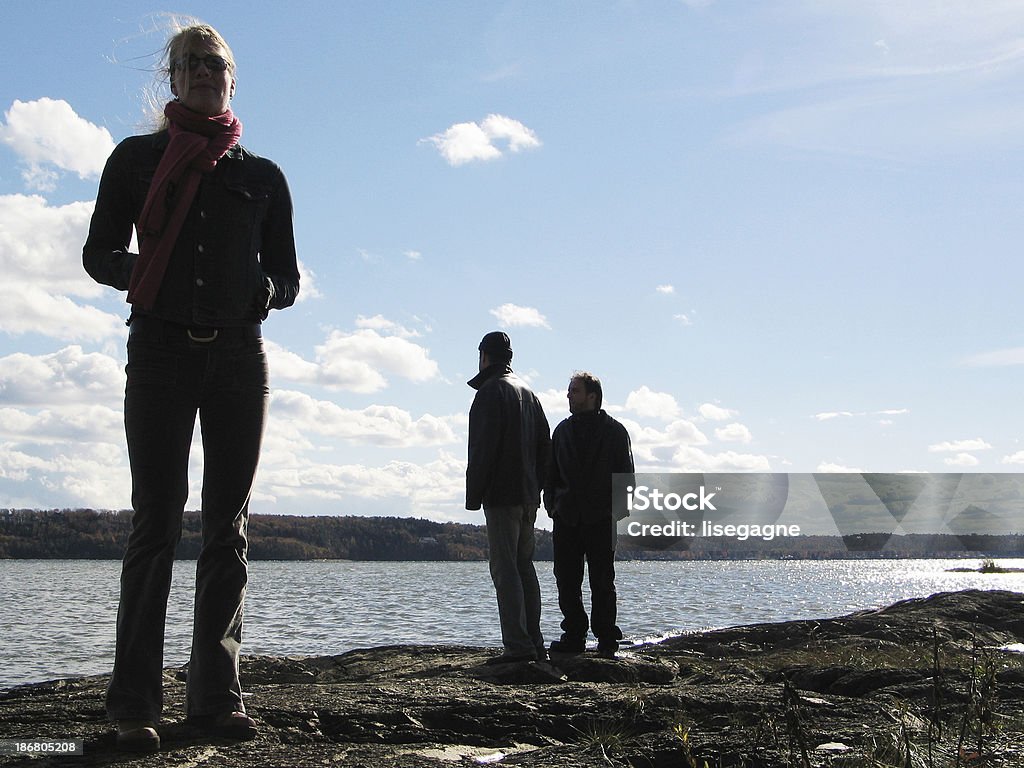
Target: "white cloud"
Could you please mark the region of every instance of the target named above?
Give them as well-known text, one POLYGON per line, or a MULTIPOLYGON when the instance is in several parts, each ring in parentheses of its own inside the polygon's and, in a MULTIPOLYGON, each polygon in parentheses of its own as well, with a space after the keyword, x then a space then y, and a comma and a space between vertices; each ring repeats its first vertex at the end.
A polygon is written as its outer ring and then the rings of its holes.
POLYGON ((124 508, 129 502, 130 488, 124 444, 123 413, 124 372, 121 362, 100 353, 85 353, 75 345, 47 355, 10 354, 0 360, 0 486, 9 503, 18 498, 20 506, 39 507, 87 506, 97 508, 124 508))
POLYGON ((634 412, 640 417, 655 418, 666 422, 671 421, 681 414, 681 409, 672 394, 654 392, 644 384, 637 390, 631 391, 625 400, 625 409, 634 412))
POLYGON ((349 333, 334 330, 323 343, 316 348, 324 383, 328 385, 360 392, 373 392, 383 388, 387 383, 383 374, 392 374, 414 381, 425 381, 438 376, 438 366, 429 356, 429 351, 404 339, 392 336, 383 336, 373 329, 364 329, 349 333))
MULTIPOLYGON (((870 414, 866 412, 835 411, 831 412, 823 412, 815 414, 811 417, 820 422, 832 420, 840 418, 863 418, 870 414)), ((886 409, 873 412, 872 415, 885 416, 905 415, 909 413, 909 409, 904 408, 898 409, 886 409)), ((878 422, 884 425, 893 423, 888 419, 883 419, 878 422)))
POLYGON ((679 419, 669 423, 664 432, 664 436, 667 444, 672 445, 687 445, 692 446, 708 444, 708 439, 700 429, 690 421, 683 419, 679 419))
POLYGON ((100 509, 123 509, 129 505, 131 484, 124 447, 109 443, 74 444, 71 454, 38 443, 24 449, 0 443, 0 486, 12 505, 33 508, 86 507, 100 509))
POLYGON ((316 274, 305 265, 301 259, 297 259, 297 266, 300 277, 300 290, 295 302, 300 303, 311 299, 322 298, 323 295, 319 289, 317 282, 316 274))
POLYGON ((53 291, 93 297, 101 296, 103 289, 88 276, 82 265, 82 247, 85 241, 94 204, 79 202, 57 207, 50 207, 42 196, 16 195, 0 195, 0 267, 4 271, 6 283, 28 282, 44 286, 53 291))
POLYGON ((489 311, 496 318, 503 327, 538 327, 550 329, 547 318, 535 308, 520 306, 511 303, 507 303, 489 311))
POLYGON ((123 396, 125 378, 122 363, 102 353, 85 353, 80 346, 70 346, 54 353, 37 356, 17 352, 0 359, 0 404, 31 406, 88 405, 105 402, 108 406, 116 407, 123 396))
POLYGON ((816 467, 815 472, 822 473, 862 473, 863 469, 856 467, 852 467, 831 462, 822 462, 816 467))
POLYGON ((74 172, 81 178, 98 177, 114 146, 113 139, 108 131, 78 116, 66 101, 43 98, 29 102, 15 101, 5 114, 6 124, 0 126, 0 141, 8 145, 28 165, 24 177, 31 187, 45 191, 53 188, 55 177, 46 167, 54 166, 62 170, 74 172))
POLYGON ((637 422, 624 418, 620 419, 630 435, 633 453, 638 466, 645 466, 647 470, 653 471, 658 468, 672 470, 678 469, 672 463, 672 458, 681 448, 707 445, 709 441, 696 425, 684 419, 674 420, 663 429, 642 425, 637 422))
POLYGON ((320 366, 315 362, 309 361, 265 337, 264 344, 268 359, 268 363, 273 380, 281 379, 308 384, 316 384, 320 377, 320 366))
POLYGON ((0 478, 17 482, 27 482, 33 472, 47 467, 47 461, 37 456, 26 453, 7 444, 0 444, 0 478))
POLYGON ((541 143, 534 132, 519 121, 497 114, 490 114, 481 123, 469 122, 454 124, 442 133, 420 140, 434 145, 450 165, 456 166, 475 161, 484 161, 498 159, 503 153, 494 143, 500 141, 506 143, 509 151, 514 152, 540 147, 541 143))
POLYGON ((1013 454, 1008 455, 1003 457, 1002 463, 1007 464, 1024 464, 1024 451, 1018 451, 1013 454))
POLYGON ((699 407, 698 411, 703 418, 714 421, 724 421, 737 415, 736 411, 724 408, 711 403, 704 403, 699 407))
POLYGON ((1016 347, 982 353, 965 359, 962 364, 972 367, 1002 367, 1020 365, 1024 364, 1024 347, 1016 347))
POLYGON ((439 368, 427 349, 395 335, 384 335, 378 331, 407 330, 379 316, 372 318, 362 318, 363 323, 374 327, 364 327, 351 333, 335 330, 330 333, 324 342, 315 348, 316 361, 310 361, 269 341, 266 343, 272 374, 276 378, 362 393, 372 393, 387 388, 389 376, 396 376, 417 382, 427 381, 439 376, 439 368))
POLYGON ((663 284, 655 287, 657 292, 665 295, 669 295, 674 294, 675 290, 674 286, 669 284, 663 284))
POLYGON ((968 453, 958 453, 955 457, 947 458, 943 461, 946 465, 960 467, 970 467, 977 466, 980 462, 976 457, 968 453))
POLYGON ((70 346, 52 353, 36 355, 18 352, 0 358, 0 491, 10 504, 29 507, 86 506, 96 508, 124 508, 129 503, 130 487, 124 443, 123 410, 124 377, 123 362, 105 354, 83 351, 81 347, 70 346))
POLYGON ((518 121, 498 114, 491 114, 486 117, 482 124, 482 128, 487 135, 495 139, 506 140, 510 151, 515 152, 539 147, 541 143, 534 132, 518 121))
POLYGON ((826 421, 841 417, 846 418, 854 416, 853 412, 843 411, 837 412, 825 412, 814 414, 813 418, 819 421, 826 421))
POLYGON ((9 334, 37 333, 66 340, 99 340, 124 334, 123 318, 75 302, 68 296, 99 297, 107 290, 93 281, 83 269, 81 255, 93 207, 93 203, 74 203, 53 208, 40 196, 2 195, 0 199, 0 271, 6 276, 0 285, 0 329, 9 334))
POLYGON ((992 449, 991 445, 981 438, 970 439, 954 441, 947 441, 927 446, 929 452, 965 452, 992 449))
POLYGON ((379 314, 372 317, 366 317, 361 315, 357 316, 355 325, 359 328, 369 329, 404 338, 415 338, 422 335, 417 331, 406 328, 390 320, 379 314))
MULTIPOLYGON (((569 415, 567 398, 565 390, 548 389, 547 390, 535 393, 541 403, 543 409, 552 429, 560 421, 569 415)), ((607 410, 610 407, 606 403, 603 407, 607 410)))
POLYGON ((698 448, 691 446, 682 446, 673 454, 672 461, 675 471, 684 472, 765 472, 770 471, 770 464, 767 457, 754 454, 744 454, 730 451, 714 454, 710 454, 698 448))
POLYGON ((71 441, 80 445, 99 441, 115 445, 123 441, 123 410, 100 405, 90 406, 58 407, 48 408, 33 412, 11 408, 0 408, 0 434, 6 441, 14 441, 22 445, 59 444, 71 441))
POLYGON ((417 447, 446 445, 459 442, 448 420, 427 414, 415 419, 406 411, 394 406, 372 405, 360 410, 345 409, 332 402, 317 400, 304 393, 283 390, 274 392, 272 402, 273 418, 280 420, 281 429, 293 430, 300 435, 319 434, 327 437, 365 444, 404 447, 417 447))
POLYGON ((442 450, 435 460, 418 463, 391 461, 381 466, 362 464, 336 464, 304 460, 268 467, 260 472, 258 489, 261 496, 278 502, 278 507, 287 509, 290 503, 299 503, 307 512, 311 504, 319 502, 325 510, 336 510, 340 505, 351 512, 360 500, 377 504, 384 503, 389 514, 410 515, 435 519, 468 519, 480 523, 479 513, 465 512, 461 503, 464 492, 465 462, 442 450))
POLYGON ((65 340, 90 340, 95 341, 123 334, 125 330, 124 319, 90 306, 82 306, 63 296, 55 296, 35 286, 27 285, 20 286, 6 285, 0 287, 0 324, 6 333, 14 335, 36 332, 50 337, 65 340))
POLYGON ((693 323, 689 316, 685 314, 676 314, 672 317, 682 325, 687 326, 693 325, 693 323))
POLYGON ((733 423, 721 428, 715 430, 716 439, 723 442, 738 442, 746 444, 752 442, 752 435, 747 427, 738 423, 733 423))

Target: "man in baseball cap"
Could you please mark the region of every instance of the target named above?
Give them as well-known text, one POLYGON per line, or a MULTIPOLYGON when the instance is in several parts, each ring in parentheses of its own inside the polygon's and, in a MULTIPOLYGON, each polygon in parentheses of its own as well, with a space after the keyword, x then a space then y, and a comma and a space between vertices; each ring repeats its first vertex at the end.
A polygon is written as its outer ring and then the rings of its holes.
POLYGON ((549 426, 540 402, 530 388, 511 370, 512 349, 509 337, 500 330, 485 334, 479 345, 479 373, 468 383, 476 392, 469 414, 468 463, 466 481, 466 508, 474 511, 483 508, 488 536, 490 573, 495 587, 504 652, 487 663, 524 662, 547 658, 540 627, 541 595, 533 560, 535 545, 534 526, 551 449, 549 426))

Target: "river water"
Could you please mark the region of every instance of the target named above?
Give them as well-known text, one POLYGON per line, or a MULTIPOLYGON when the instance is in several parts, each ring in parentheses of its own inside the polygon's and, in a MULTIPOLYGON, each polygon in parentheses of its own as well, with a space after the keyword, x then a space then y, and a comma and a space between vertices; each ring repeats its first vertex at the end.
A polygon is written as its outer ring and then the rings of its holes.
MULTIPOLYGON (((242 653, 284 655, 330 655, 362 647, 396 644, 453 644, 500 647, 496 606, 486 562, 257 562, 251 564, 242 653)), ((979 560, 928 560, 742 561, 678 562, 623 561, 616 564, 620 625, 628 640, 641 641, 699 629, 795 619, 829 617, 944 591, 972 588, 1024 591, 1024 573, 997 574, 953 573, 949 568, 978 566, 979 560)), ((109 672, 112 661, 120 563, 115 561, 61 560, 0 560, 0 687, 109 672)), ((195 562, 176 562, 167 625, 165 665, 176 665, 188 660, 195 562)), ((547 640, 559 637, 559 616, 550 562, 537 562, 544 602, 542 629, 547 640)), ((1024 569, 1024 560, 1000 560, 999 565, 1024 569)))

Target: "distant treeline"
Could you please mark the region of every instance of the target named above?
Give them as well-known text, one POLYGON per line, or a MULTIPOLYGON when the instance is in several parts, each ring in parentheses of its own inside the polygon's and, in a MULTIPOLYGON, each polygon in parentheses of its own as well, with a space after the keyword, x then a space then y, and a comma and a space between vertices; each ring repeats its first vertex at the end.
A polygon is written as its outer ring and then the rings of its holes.
MULTIPOLYGON (((487 557, 486 530, 481 526, 405 518, 348 516, 342 517, 266 515, 252 514, 248 521, 249 558, 255 560, 293 560, 338 559, 381 561, 388 560, 481 560, 487 557)), ((39 510, 0 509, 0 558, 37 559, 118 559, 122 557, 131 527, 131 511, 108 512, 89 509, 39 510)), ((176 553, 178 559, 190 560, 198 557, 201 545, 201 520, 198 512, 188 510, 183 517, 182 534, 176 553)), ((551 558, 550 535, 541 530, 538 540, 538 558, 551 558)))
MULTIPOLYGON (((445 561, 487 560, 487 537, 483 525, 445 523, 413 518, 344 516, 297 516, 251 514, 248 523, 251 560, 298 560, 335 559, 381 561, 416 560, 445 561)), ((655 541, 620 537, 617 554, 620 560, 793 559, 972 557, 1024 557, 1024 535, 894 535, 878 533, 853 536, 802 536, 771 541, 699 538, 655 541)), ((0 559, 121 559, 131 527, 131 512, 84 509, 40 510, 0 509, 0 559)), ((177 557, 186 560, 197 559, 201 544, 201 525, 198 511, 185 512, 177 557)), ((536 560, 552 559, 551 533, 538 529, 536 560)))

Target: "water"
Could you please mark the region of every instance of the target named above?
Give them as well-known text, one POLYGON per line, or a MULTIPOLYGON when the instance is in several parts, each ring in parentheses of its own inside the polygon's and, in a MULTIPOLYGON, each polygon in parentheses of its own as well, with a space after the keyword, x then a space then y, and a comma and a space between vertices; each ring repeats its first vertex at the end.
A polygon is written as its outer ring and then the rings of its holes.
MULTIPOLYGON (((496 606, 485 562, 259 562, 251 563, 243 652, 248 654, 329 655, 363 647, 405 643, 500 646, 496 606)), ((979 565, 977 560, 843 561, 617 562, 620 624, 628 640, 639 641, 710 627, 833 616, 938 592, 973 588, 1024 591, 1024 574, 949 573, 948 568, 979 565)), ((0 686, 109 672, 112 663, 120 563, 115 561, 0 560, 0 686)), ((165 665, 177 665, 188 660, 195 562, 176 562, 167 626, 165 665)), ((556 593, 549 561, 537 563, 544 600, 543 631, 549 641, 560 635, 556 593)), ((1024 560, 1000 560, 1000 566, 1024 568, 1024 560)))

